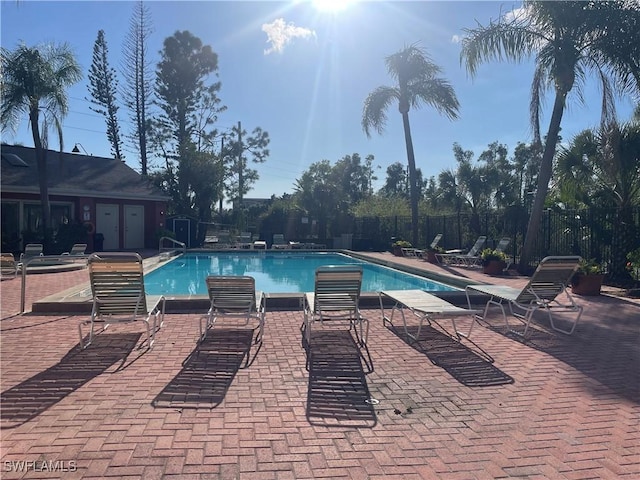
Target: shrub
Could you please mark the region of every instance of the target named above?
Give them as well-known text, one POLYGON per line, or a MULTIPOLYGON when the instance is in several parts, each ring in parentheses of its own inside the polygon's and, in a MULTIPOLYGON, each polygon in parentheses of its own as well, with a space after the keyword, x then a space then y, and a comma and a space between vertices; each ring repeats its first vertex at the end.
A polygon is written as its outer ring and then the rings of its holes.
POLYGON ((505 253, 501 251, 492 249, 490 248, 486 248, 481 252, 480 257, 483 265, 487 265, 490 261, 499 261, 506 262, 507 257, 505 253))
POLYGON ((584 275, 595 274, 601 274, 605 273, 605 269, 604 265, 598 262, 594 259, 582 259, 579 264, 579 269, 578 267, 577 273, 584 275))
POLYGON ((401 240, 397 240, 391 245, 395 248, 410 248, 413 246, 412 245, 409 241, 401 240))

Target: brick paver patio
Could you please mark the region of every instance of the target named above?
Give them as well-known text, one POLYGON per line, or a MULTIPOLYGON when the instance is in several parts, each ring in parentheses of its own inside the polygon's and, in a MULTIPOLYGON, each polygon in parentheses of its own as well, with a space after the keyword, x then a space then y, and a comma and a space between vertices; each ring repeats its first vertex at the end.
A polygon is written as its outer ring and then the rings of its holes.
MULTIPOLYGON (((530 339, 524 342, 506 334, 498 314, 474 329, 471 341, 456 342, 436 328, 426 328, 417 345, 408 345, 399 334, 383 326, 377 308, 362 311, 371 323, 368 351, 359 352, 345 329, 324 329, 314 336, 308 369, 299 331, 301 311, 268 311, 263 346, 251 345, 251 332, 231 325, 212 335, 196 350, 199 314, 168 314, 150 353, 134 349, 142 339, 140 325, 112 326, 86 350, 79 352, 77 326, 82 316, 27 314, 19 317, 20 279, 1 281, 1 302, 2 478, 285 479, 336 478, 357 479, 640 478, 640 302, 608 296, 577 298, 586 311, 573 336, 549 333, 542 314, 530 339)), ((87 270, 28 276, 26 299, 30 302, 87 280, 87 270)), ((523 285, 523 278, 492 278, 470 269, 450 269, 477 280, 523 285)), ((435 271, 443 268, 410 259, 399 259, 435 271)), ((450 333, 451 324, 440 322, 450 333)))

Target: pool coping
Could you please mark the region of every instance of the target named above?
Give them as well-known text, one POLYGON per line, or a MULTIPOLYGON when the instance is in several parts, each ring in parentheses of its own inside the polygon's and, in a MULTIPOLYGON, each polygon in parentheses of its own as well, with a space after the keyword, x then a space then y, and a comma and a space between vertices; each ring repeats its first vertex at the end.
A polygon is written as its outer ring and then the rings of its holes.
MULTIPOLYGON (((342 249, 327 250, 322 251, 332 253, 342 253, 361 260, 391 268, 440 282, 459 289, 459 291, 439 291, 431 293, 455 305, 468 307, 467 297, 463 289, 469 284, 478 282, 451 275, 439 274, 388 260, 384 260, 353 251, 342 249)), ((90 294, 90 283, 87 281, 65 290, 33 302, 31 311, 34 313, 51 314, 91 314, 92 300, 90 294)), ((209 307, 209 299, 207 295, 194 295, 178 296, 166 295, 166 313, 181 313, 206 312, 209 307)), ((265 293, 267 310, 301 310, 303 293, 265 293)), ((169 258, 165 255, 160 254, 143 260, 145 275, 163 265, 169 258)), ((364 308, 380 306, 380 300, 378 292, 362 292, 359 305, 364 308)), ((229 253, 229 250, 193 249, 187 253, 229 253)), ((475 294, 470 297, 473 305, 483 303, 484 296, 475 294)), ((309 252, 318 252, 318 250, 309 250, 309 252)), ((306 250, 296 250, 296 252, 303 252, 306 250)))

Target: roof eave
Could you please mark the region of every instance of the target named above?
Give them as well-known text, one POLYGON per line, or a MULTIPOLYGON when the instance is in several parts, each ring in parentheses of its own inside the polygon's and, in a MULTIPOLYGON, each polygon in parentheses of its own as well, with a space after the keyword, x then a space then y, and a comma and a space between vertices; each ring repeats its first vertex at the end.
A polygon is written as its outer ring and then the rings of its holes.
MULTIPOLYGON (((169 197, 167 196, 151 194, 136 194, 117 192, 103 192, 49 188, 49 195, 69 196, 78 197, 109 198, 114 198, 126 200, 139 200, 162 201, 169 201, 169 197)), ((11 193, 18 193, 39 194, 40 192, 38 188, 26 187, 2 186, 2 192, 11 193)))

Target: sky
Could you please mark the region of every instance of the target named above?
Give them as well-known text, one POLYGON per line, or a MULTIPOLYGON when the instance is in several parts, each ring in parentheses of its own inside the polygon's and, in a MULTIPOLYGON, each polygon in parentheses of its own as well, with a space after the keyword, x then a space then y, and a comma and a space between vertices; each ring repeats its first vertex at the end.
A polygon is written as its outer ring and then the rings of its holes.
MULTIPOLYGON (((220 115, 215 127, 223 134, 239 123, 250 133, 257 126, 268 132, 271 140, 267 162, 254 166, 261 176, 245 198, 266 198, 294 192, 296 181, 311 164, 326 159, 333 163, 347 155, 374 156, 375 188, 383 186, 387 166, 396 162, 407 163, 401 117, 395 104, 388 109, 386 131, 367 138, 361 127, 362 108, 367 95, 380 85, 394 86, 386 68, 384 58, 414 43, 426 50, 453 87, 460 103, 459 119, 451 121, 428 106, 409 112, 417 166, 426 178, 456 166, 452 148, 455 141, 478 156, 492 141, 507 145, 510 156, 516 144, 533 140, 529 119, 529 93, 534 70, 533 63, 484 63, 472 79, 460 63, 461 40, 465 29, 483 25, 521 6, 519 2, 459 1, 323 1, 283 2, 269 1, 145 1, 153 31, 147 44, 153 66, 159 61, 163 40, 179 30, 188 30, 218 54, 218 79, 222 84, 219 95, 227 110, 220 115)), ((87 75, 98 30, 104 30, 109 52, 109 64, 119 72, 122 64, 122 49, 134 8, 134 1, 57 1, 1 0, 1 47, 13 50, 18 44, 67 43, 72 49, 84 73, 84 79, 69 89, 70 111, 63 123, 64 151, 70 151, 77 142, 90 155, 111 157, 104 118, 90 110, 87 75)), ((561 136, 566 141, 585 128, 597 127, 600 117, 601 93, 594 78, 586 82, 582 102, 572 95, 563 119, 561 136)), ((34 146, 25 117, 15 132, 2 131, 2 142, 34 146)), ((632 106, 630 100, 620 99, 617 112, 622 121, 631 118, 632 106)), ((546 133, 553 94, 547 93, 540 130, 546 133)), ((125 162, 139 172, 138 158, 130 146, 125 146, 125 162)), ((125 134, 132 130, 128 112, 121 106, 119 113, 121 129, 125 134)))

